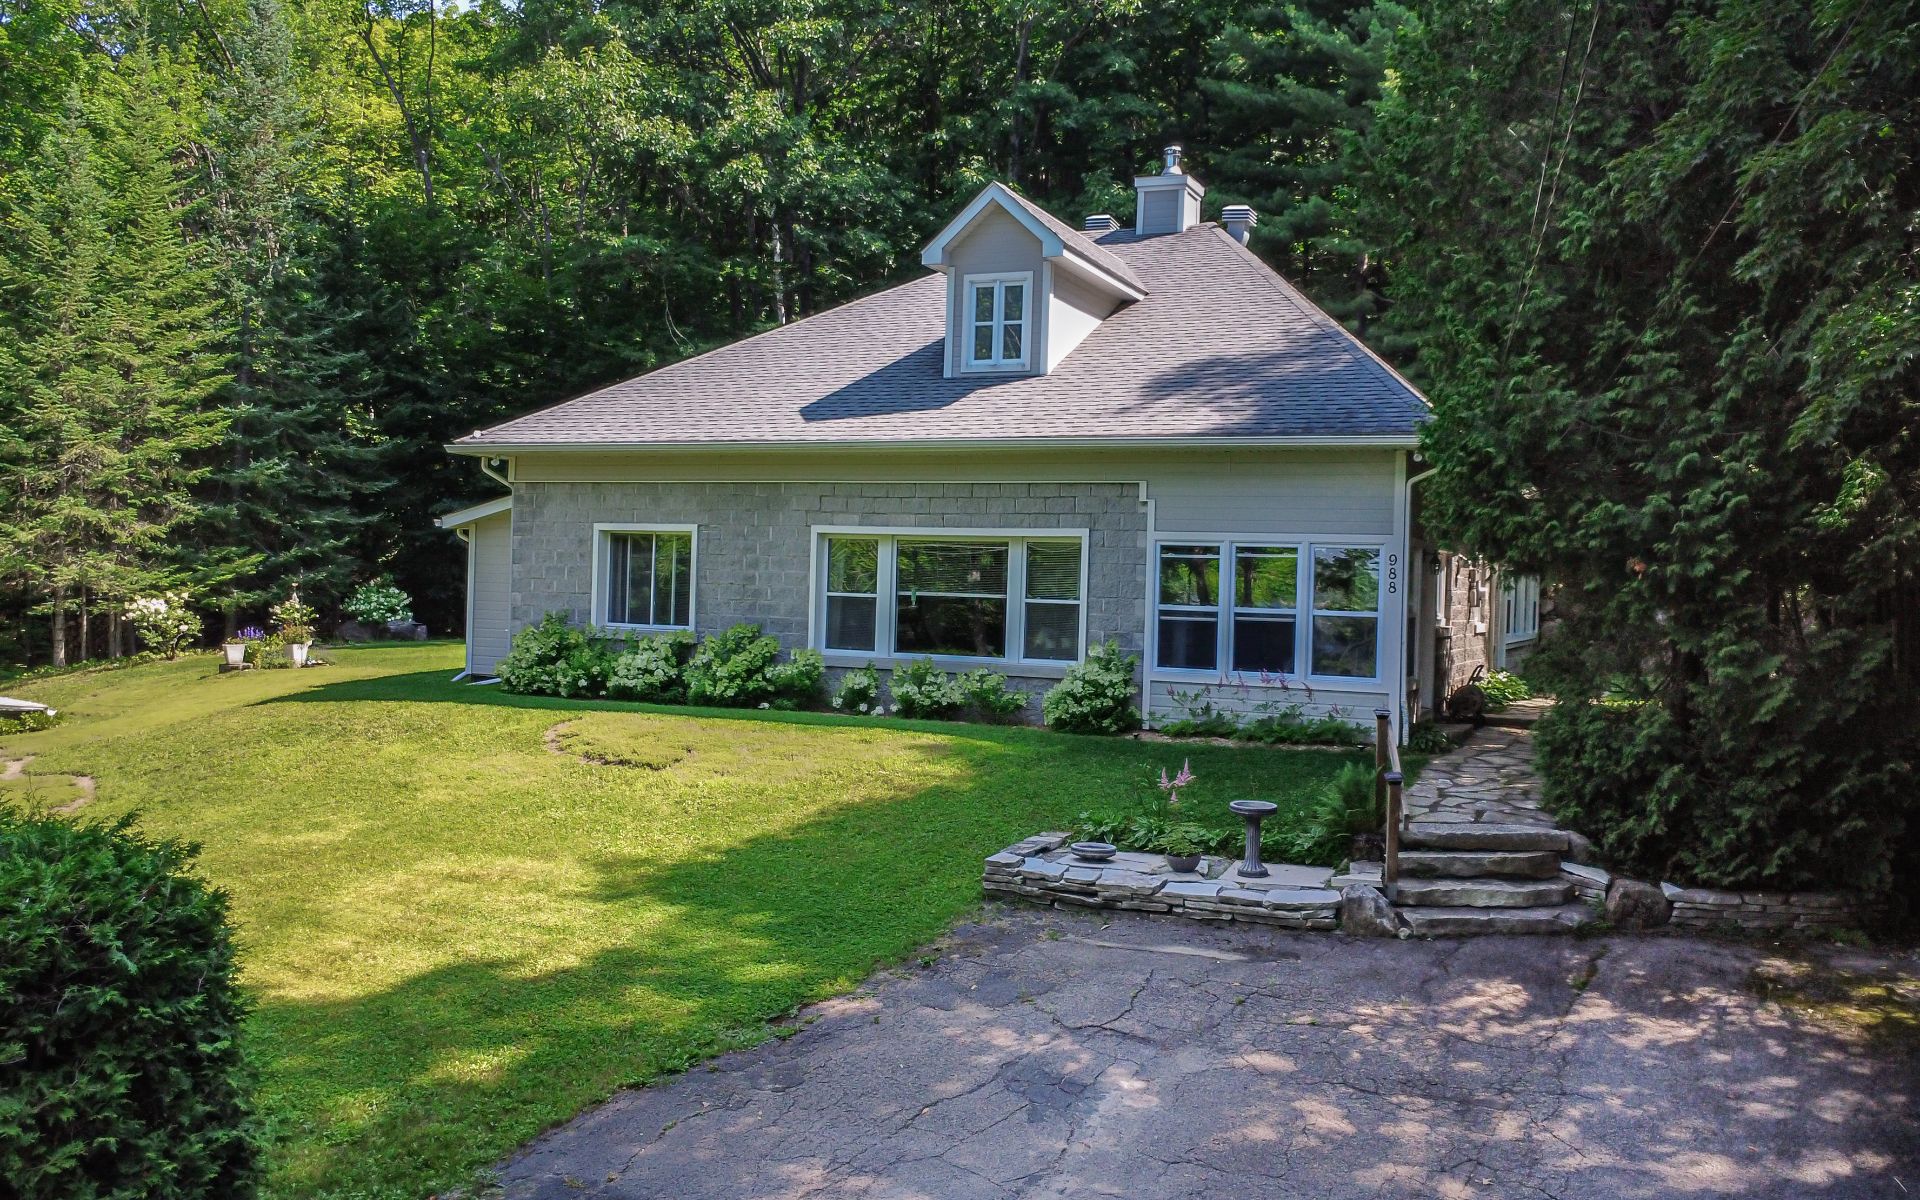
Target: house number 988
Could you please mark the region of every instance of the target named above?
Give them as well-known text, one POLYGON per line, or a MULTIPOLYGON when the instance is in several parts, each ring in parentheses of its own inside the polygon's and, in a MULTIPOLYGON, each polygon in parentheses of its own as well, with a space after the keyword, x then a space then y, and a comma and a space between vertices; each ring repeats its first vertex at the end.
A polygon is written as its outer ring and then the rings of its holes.
POLYGON ((1387 585, 1387 591, 1389 595, 1397 594, 1398 586, 1398 554, 1389 554, 1386 559, 1387 569, 1386 573, 1387 585))

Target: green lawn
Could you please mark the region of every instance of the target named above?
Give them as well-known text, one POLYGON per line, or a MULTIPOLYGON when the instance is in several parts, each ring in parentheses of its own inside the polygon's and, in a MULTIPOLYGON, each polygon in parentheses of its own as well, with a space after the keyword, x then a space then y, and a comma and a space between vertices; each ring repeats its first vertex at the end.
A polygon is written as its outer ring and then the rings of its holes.
MULTIPOLYGON (((138 809, 144 830, 201 842, 203 872, 232 893, 248 984, 259 1005, 250 1030, 272 1135, 270 1196, 417 1197, 464 1181, 532 1135, 614 1091, 769 1035, 769 1023, 797 1005, 853 986, 878 964, 898 960, 978 902, 981 858, 1023 835, 1068 825, 1083 807, 1152 792, 1151 778, 1191 757, 1196 804, 1263 796, 1293 811, 1350 756, 1328 752, 1168 745, 1063 736, 1035 730, 529 699, 449 682, 462 657, 458 645, 431 644, 343 650, 327 669, 216 675, 212 656, 14 684, 13 692, 56 704, 70 720, 48 732, 0 736, 7 757, 36 754, 31 771, 95 776, 99 797, 79 815, 103 819, 138 809)), ((0 798, 69 799, 70 788, 57 780, 11 786, 0 798)))

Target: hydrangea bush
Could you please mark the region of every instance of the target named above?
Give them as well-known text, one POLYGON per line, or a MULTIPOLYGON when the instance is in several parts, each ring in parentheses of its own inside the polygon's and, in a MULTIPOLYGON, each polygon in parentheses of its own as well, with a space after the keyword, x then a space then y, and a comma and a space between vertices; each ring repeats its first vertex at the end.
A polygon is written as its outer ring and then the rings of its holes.
POLYGON ((1068 732, 1114 734, 1129 732, 1140 726, 1140 714, 1134 702, 1138 657, 1124 652, 1114 640, 1091 647, 1084 661, 1070 668, 1063 680, 1044 695, 1042 712, 1048 726, 1068 732))
POLYGON ((181 646, 197 641, 203 631, 201 619, 189 606, 189 596, 183 592, 170 592, 155 596, 136 599, 129 605, 126 615, 143 641, 170 660, 175 658, 181 646))
POLYGON ((607 674, 607 692, 613 698, 656 703, 682 703, 688 698, 684 669, 694 650, 695 638, 689 631, 644 636, 614 659, 607 674))
POLYGON ((881 681, 877 669, 869 665, 848 671, 842 678, 833 696, 832 705, 836 710, 857 715, 884 715, 886 708, 881 699, 881 681))
POLYGON ((385 624, 391 622, 408 622, 412 620, 410 598, 387 577, 363 583, 350 595, 343 606, 348 613, 361 622, 369 624, 385 624))
POLYGON ((567 697, 588 697, 604 695, 613 657, 610 652, 595 645, 586 632, 571 626, 565 613, 551 611, 537 624, 521 630, 514 638, 509 654, 499 662, 496 672, 507 690, 518 693, 567 697))
POLYGON ((919 719, 949 719, 957 716, 967 701, 966 691, 961 683, 926 659, 919 659, 894 668, 889 684, 895 711, 900 716, 919 719))
POLYGON ((742 623, 701 642, 686 666, 687 698, 691 703, 731 707, 796 708, 818 698, 824 683, 824 660, 817 650, 796 650, 787 662, 779 661, 780 648, 777 639, 762 634, 758 626, 742 623))

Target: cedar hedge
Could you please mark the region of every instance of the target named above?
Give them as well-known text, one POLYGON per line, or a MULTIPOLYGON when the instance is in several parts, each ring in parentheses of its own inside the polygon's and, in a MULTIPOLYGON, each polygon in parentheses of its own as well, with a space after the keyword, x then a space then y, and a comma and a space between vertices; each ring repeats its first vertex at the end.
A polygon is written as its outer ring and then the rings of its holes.
POLYGON ((0 1194, 36 1199, 245 1197, 254 1193, 256 1145, 238 1036, 247 1008, 234 982, 235 960, 224 894, 189 872, 198 848, 134 834, 129 817, 112 825, 80 824, 0 810, 0 1125, 0 1194))

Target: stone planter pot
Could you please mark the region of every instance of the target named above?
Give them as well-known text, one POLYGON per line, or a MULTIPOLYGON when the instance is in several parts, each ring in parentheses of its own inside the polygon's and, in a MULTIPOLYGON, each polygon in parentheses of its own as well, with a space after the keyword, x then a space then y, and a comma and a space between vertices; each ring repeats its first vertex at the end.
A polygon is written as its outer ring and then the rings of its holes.
POLYGON ((231 668, 239 668, 245 664, 247 647, 247 643, 239 641, 222 642, 222 649, 225 656, 225 665, 231 668))
POLYGON ((287 649, 294 666, 298 668, 306 667, 311 643, 302 643, 291 643, 287 645, 287 649))
POLYGON ((1201 854, 1187 855, 1175 855, 1169 854, 1164 856, 1170 870, 1176 873, 1192 873, 1197 871, 1203 858, 1201 854))

